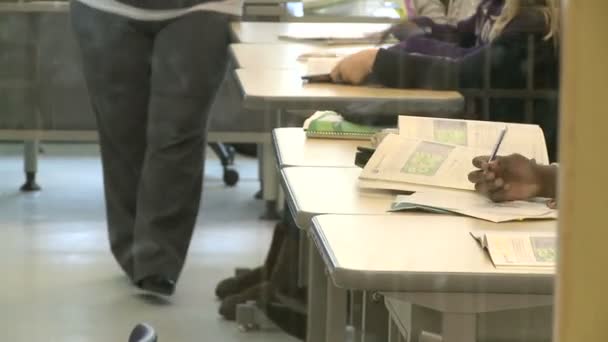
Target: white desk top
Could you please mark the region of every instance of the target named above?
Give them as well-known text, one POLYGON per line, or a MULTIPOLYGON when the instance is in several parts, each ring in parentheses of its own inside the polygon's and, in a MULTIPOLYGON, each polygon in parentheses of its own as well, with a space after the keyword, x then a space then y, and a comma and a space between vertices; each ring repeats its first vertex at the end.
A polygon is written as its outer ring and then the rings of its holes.
POLYGON ((496 224, 464 217, 443 215, 413 214, 405 215, 323 215, 314 218, 310 234, 322 256, 337 286, 350 289, 414 292, 442 292, 551 294, 553 290, 553 272, 533 269, 496 269, 487 255, 470 235, 471 231, 484 230, 555 231, 557 221, 524 222, 496 224))
POLYGON ((288 205, 295 219, 296 224, 299 228, 309 230, 312 217, 322 214, 371 214, 402 215, 402 213, 391 213, 387 212, 395 196, 395 192, 359 189, 357 183, 361 168, 311 167, 286 167, 281 172, 281 178, 286 195, 288 205))
POLYGON ((287 69, 297 70, 300 75, 309 74, 317 74, 330 72, 334 65, 342 58, 348 55, 373 46, 370 45, 324 46, 318 46, 302 44, 280 43, 257 43, 247 44, 230 44, 230 52, 238 68, 287 69), (305 54, 334 54, 334 57, 323 58, 323 63, 316 63, 317 67, 309 71, 309 66, 305 60, 298 60, 298 57, 305 54), (324 69, 318 72, 317 69, 324 69))
POLYGON ((244 106, 250 109, 268 109, 298 110, 315 109, 340 110, 357 107, 362 108, 376 106, 371 112, 378 114, 384 113, 397 114, 423 114, 446 117, 454 116, 462 112, 464 104, 462 95, 454 91, 440 91, 401 89, 361 86, 355 86, 325 83, 303 83, 297 70, 257 69, 237 69, 236 74, 244 99, 244 106))
POLYGON ((382 31, 390 27, 390 23, 327 23, 279 22, 235 22, 231 24, 232 33, 235 42, 242 43, 270 43, 287 42, 279 39, 279 35, 293 34, 299 32, 305 32, 309 33, 316 32, 320 34, 326 34, 337 31, 358 33, 370 33, 382 31))
POLYGON ((331 139, 307 138, 302 128, 278 128, 273 131, 273 140, 278 163, 280 169, 291 166, 322 167, 356 167, 354 163, 357 147, 360 146, 371 147, 370 141, 361 140, 331 139))

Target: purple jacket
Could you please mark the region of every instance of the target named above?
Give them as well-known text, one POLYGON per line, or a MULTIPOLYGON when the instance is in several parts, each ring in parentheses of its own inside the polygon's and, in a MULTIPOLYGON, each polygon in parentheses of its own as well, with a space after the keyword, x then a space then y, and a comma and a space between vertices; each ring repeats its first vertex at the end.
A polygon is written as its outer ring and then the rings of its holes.
MULTIPOLYGON (((373 68, 372 76, 374 80, 386 86, 404 88, 455 89, 466 87, 479 87, 480 83, 484 52, 492 48, 492 53, 502 59, 494 59, 496 70, 508 78, 514 66, 521 64, 526 57, 525 53, 513 53, 526 45, 527 33, 538 33, 538 45, 542 51, 536 52, 538 64, 545 64, 544 58, 553 59, 550 64, 556 65, 556 54, 551 42, 543 42, 541 38, 545 28, 545 20, 543 14, 536 10, 524 10, 509 23, 499 37, 490 43, 488 36, 490 30, 494 24, 494 17, 500 14, 505 0, 483 0, 474 16, 453 26, 434 23, 431 19, 424 17, 413 18, 412 20, 427 33, 411 36, 390 48, 379 50, 373 68)), ((509 88, 517 87, 505 78, 500 86, 509 88)), ((547 86, 555 88, 556 78, 547 86)), ((497 75, 499 84, 501 76, 497 75)))

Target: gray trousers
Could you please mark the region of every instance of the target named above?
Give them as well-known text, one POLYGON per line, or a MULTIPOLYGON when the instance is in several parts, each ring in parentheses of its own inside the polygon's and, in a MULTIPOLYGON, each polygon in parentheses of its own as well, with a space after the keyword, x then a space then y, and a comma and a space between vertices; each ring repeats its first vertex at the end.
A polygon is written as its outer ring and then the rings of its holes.
POLYGON ((101 149, 108 228, 111 250, 117 261, 130 278, 136 282, 147 276, 158 274, 177 281, 185 261, 200 204, 208 113, 225 71, 229 38, 229 16, 212 12, 195 12, 173 20, 161 21, 137 21, 93 9, 77 2, 72 2, 71 9, 72 24, 81 49, 85 76, 93 108, 96 115, 101 149))

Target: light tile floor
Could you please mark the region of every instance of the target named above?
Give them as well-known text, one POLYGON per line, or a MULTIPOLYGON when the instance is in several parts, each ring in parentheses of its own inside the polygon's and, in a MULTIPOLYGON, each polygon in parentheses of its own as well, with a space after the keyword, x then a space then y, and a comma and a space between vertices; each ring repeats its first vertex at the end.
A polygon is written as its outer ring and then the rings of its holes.
POLYGON ((236 162, 242 179, 236 188, 227 188, 222 184, 220 163, 209 153, 202 207, 187 264, 175 295, 167 302, 152 300, 139 294, 122 275, 109 252, 106 236, 99 157, 97 145, 45 145, 45 154, 41 156, 38 179, 44 191, 24 195, 17 190, 23 180, 21 144, 0 144, 0 271, 0 334, 2 341, 112 342, 125 341, 132 326, 139 321, 149 322, 157 328, 161 342, 204 341, 272 341, 296 341, 280 332, 273 331, 246 333, 240 332, 235 324, 221 320, 217 314, 218 303, 212 292, 217 281, 231 274, 235 266, 255 266, 263 261, 270 239, 273 223, 259 220, 264 204, 252 198, 259 187, 256 160, 241 158, 236 162))

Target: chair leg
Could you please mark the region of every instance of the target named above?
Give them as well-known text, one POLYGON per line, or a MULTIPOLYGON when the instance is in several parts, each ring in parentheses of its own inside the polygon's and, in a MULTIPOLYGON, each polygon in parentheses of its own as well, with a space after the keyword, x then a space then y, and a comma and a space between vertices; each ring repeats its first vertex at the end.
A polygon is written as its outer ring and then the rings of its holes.
POLYGON ((239 174, 233 167, 234 163, 235 153, 234 149, 222 143, 210 143, 208 144, 220 160, 221 164, 223 168, 223 179, 224 183, 228 186, 235 186, 239 179, 239 174))
POLYGON ((39 142, 36 140, 24 141, 24 171, 26 176, 26 180, 24 184, 19 188, 24 192, 29 192, 38 191, 42 188, 36 183, 37 162, 39 149, 39 142))

